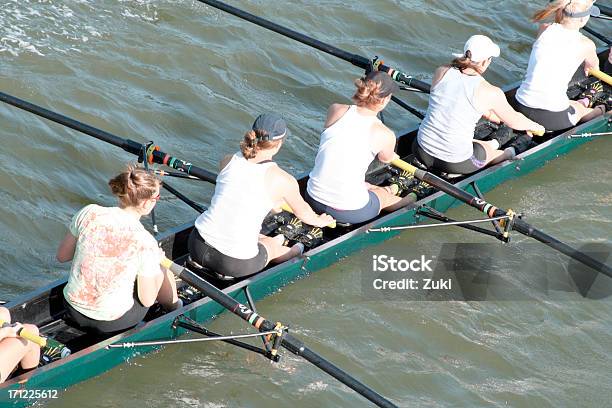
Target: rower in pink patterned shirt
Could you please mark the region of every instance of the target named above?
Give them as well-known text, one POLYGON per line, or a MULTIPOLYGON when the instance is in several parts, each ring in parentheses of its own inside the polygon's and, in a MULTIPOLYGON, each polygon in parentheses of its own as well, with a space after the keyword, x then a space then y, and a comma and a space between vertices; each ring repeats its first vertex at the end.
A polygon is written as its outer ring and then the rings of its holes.
POLYGON ((64 290, 66 306, 72 320, 84 329, 97 333, 114 333, 134 326, 139 323, 156 300, 168 311, 179 306, 175 281, 171 272, 161 269, 160 262, 164 256, 155 239, 140 223, 140 218, 150 213, 159 199, 161 182, 155 176, 143 169, 132 167, 109 181, 112 192, 118 199, 119 207, 105 207, 93 204, 83 208, 73 217, 69 230, 58 249, 57 258, 60 262, 73 261, 67 285, 64 290))

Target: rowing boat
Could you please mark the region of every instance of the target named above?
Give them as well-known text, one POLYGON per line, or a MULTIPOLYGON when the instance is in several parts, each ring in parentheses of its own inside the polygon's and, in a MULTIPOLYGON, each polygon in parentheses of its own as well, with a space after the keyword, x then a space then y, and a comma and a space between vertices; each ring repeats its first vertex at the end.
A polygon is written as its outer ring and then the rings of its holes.
MULTIPOLYGON (((36 324, 43 334, 67 346, 73 353, 11 379, 0 385, 0 403, 4 406, 25 406, 33 403, 37 397, 51 396, 51 394, 28 392, 46 390, 54 393, 101 374, 135 356, 154 350, 156 346, 141 348, 108 348, 113 344, 175 338, 187 332, 185 321, 202 324, 223 312, 224 308, 188 285, 182 285, 180 289, 185 306, 168 314, 155 308, 139 326, 113 337, 104 339, 95 338, 70 325, 64 318, 65 312, 62 301, 62 290, 66 281, 60 280, 7 304, 14 320, 36 324)), ((394 231, 384 234, 368 234, 370 229, 402 224, 406 225, 417 224, 421 219, 416 208, 405 208, 381 216, 367 224, 326 230, 320 242, 302 256, 272 267, 252 277, 238 281, 210 280, 219 288, 242 303, 249 303, 254 309, 254 302, 272 294, 280 288, 308 274, 325 268, 350 254, 393 237, 399 233, 394 231)), ((477 195, 491 190, 506 181, 523 176, 592 139, 587 137, 575 138, 570 136, 577 134, 608 132, 612 124, 612 118, 600 117, 560 134, 551 135, 547 140, 521 154, 516 161, 506 162, 486 169, 456 182, 455 186, 477 195)), ((159 235, 160 245, 171 259, 180 264, 187 262, 187 240, 194 223, 189 223, 169 230, 159 235)), ((417 205, 426 205, 440 212, 444 212, 462 203, 441 191, 421 199, 417 205)), ((412 129, 398 136, 398 155, 410 161, 412 144, 416 136, 417 129, 412 129)), ((372 167, 368 174, 368 181, 377 184, 389 177, 388 168, 379 164, 372 167)), ((278 226, 279 216, 271 216, 264 223, 264 232, 269 232, 278 226)), ((493 130, 492 125, 484 123, 479 126, 477 134, 486 135, 493 130)), ((511 100, 517 85, 506 90, 507 97, 511 100)), ((305 188, 307 175, 299 179, 300 187, 305 188)), ((600 57, 605 58, 602 50, 600 57)))

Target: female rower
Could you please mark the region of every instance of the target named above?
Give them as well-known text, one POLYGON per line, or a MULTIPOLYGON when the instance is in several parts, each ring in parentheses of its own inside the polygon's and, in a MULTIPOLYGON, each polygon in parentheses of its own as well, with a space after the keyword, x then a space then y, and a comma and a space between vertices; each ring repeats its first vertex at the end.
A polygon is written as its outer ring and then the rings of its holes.
POLYGON ((585 98, 580 101, 571 101, 566 94, 570 81, 584 62, 585 73, 592 68, 598 69, 599 61, 594 42, 578 31, 587 24, 591 15, 599 15, 599 9, 593 5, 593 0, 557 0, 551 2, 543 9, 534 14, 533 20, 538 23, 554 15, 555 22, 551 24, 541 24, 539 35, 533 47, 528 66, 526 77, 516 94, 517 109, 528 117, 542 124, 549 130, 561 130, 573 127, 580 121, 587 121, 605 113, 605 106, 601 105, 591 109, 594 91, 585 94, 585 98))
POLYGON ((332 104, 329 108, 313 170, 311 172, 307 187, 306 199, 316 211, 329 213, 338 221, 343 223, 358 224, 374 218, 383 210, 391 211, 416 201, 414 195, 409 195, 403 198, 397 196, 397 186, 380 187, 367 184, 365 178, 368 167, 376 157, 383 163, 389 163, 397 157, 395 150, 396 138, 394 133, 378 119, 378 114, 385 109, 393 94, 400 89, 387 73, 374 71, 355 81, 356 91, 353 97, 354 105, 332 104))
POLYGON ((85 207, 73 217, 70 227, 57 252, 57 261, 64 262, 73 260, 68 282, 64 290, 65 303, 70 316, 82 328, 100 334, 122 331, 138 324, 145 316, 149 308, 157 299, 165 309, 171 310, 181 305, 176 292, 176 282, 171 272, 161 269, 160 262, 164 256, 155 239, 140 223, 140 217, 150 214, 160 197, 160 181, 152 174, 143 169, 130 166, 127 170, 110 180, 108 184, 119 203, 119 207, 105 207, 93 204, 85 207))
POLYGON ((455 58, 450 65, 440 67, 434 72, 427 114, 420 126, 417 139, 416 152, 417 158, 430 169, 441 172, 457 174, 469 174, 475 172, 489 164, 493 164, 512 158, 517 152, 512 148, 499 150, 513 135, 509 128, 507 132, 499 132, 494 140, 487 141, 473 140, 476 126, 481 117, 497 123, 503 122, 507 127, 522 131, 533 131, 544 132, 544 128, 513 109, 509 104, 503 91, 487 82, 482 76, 492 62, 492 58, 500 56, 500 48, 488 37, 481 35, 473 35, 465 45, 463 55, 455 54, 455 58))
POLYGON ((192 261, 225 276, 242 277, 254 274, 262 270, 270 262, 279 263, 303 253, 304 247, 300 242, 292 247, 285 246, 285 236, 270 237, 260 234, 262 223, 268 213, 286 203, 290 206, 296 217, 305 223, 317 227, 324 227, 333 223, 333 218, 326 214, 316 215, 300 195, 299 187, 295 178, 280 168, 272 159, 278 152, 287 136, 286 122, 277 114, 270 113, 259 116, 240 144, 240 151, 224 158, 221 162, 214 195, 209 209, 197 218, 188 243, 189 250, 192 261))
POLYGON ((4 323, 0 329, 0 383, 4 382, 13 371, 19 366, 24 370, 28 370, 38 367, 40 356, 40 347, 36 344, 23 338, 19 337, 18 333, 22 328, 33 334, 38 335, 38 330, 36 326, 29 324, 20 324, 18 323, 11 325, 11 318, 9 310, 0 306, 0 322, 4 323))

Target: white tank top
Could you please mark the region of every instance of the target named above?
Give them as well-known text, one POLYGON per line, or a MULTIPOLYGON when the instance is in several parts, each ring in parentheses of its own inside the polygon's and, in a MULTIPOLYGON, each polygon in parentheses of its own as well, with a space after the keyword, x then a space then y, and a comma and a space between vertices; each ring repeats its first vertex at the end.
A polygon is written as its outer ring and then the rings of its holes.
POLYGON ((210 208, 196 219, 195 226, 205 242, 225 255, 239 259, 249 259, 255 257, 258 253, 259 234, 261 230, 263 220, 272 208, 274 204, 266 188, 265 177, 268 169, 276 164, 272 162, 258 164, 247 161, 239 151, 218 175, 214 195, 211 202, 210 208))
POLYGON ((461 73, 458 69, 450 68, 443 77, 431 90, 429 101, 429 105, 426 116, 420 126, 418 133, 418 142, 420 147, 431 156, 450 163, 458 163, 469 159, 473 154, 473 140, 476 125, 484 113, 477 109, 474 102, 474 94, 478 87, 484 80, 480 75, 471 76, 461 73))
POLYGON ((323 131, 314 167, 311 172, 307 187, 308 194, 313 198, 323 204, 339 210, 355 210, 364 207, 369 201, 369 192, 365 182, 365 176, 369 166, 378 152, 372 152, 371 144, 372 134, 370 130, 375 123, 380 123, 379 118, 358 114, 356 105, 351 105, 347 111, 339 120, 323 131))
POLYGON ((565 111, 570 105, 569 99, 566 93, 569 83, 577 70, 584 60, 582 42, 581 43, 582 34, 576 30, 569 30, 556 23, 546 28, 534 44, 530 57, 527 73, 525 78, 516 94, 516 98, 522 105, 533 108, 556 112, 565 111))

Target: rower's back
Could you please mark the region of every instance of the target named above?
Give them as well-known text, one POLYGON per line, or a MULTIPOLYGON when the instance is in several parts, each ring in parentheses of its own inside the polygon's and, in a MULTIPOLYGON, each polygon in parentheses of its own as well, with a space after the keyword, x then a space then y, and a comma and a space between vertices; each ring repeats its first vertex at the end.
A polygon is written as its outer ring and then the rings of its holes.
POLYGON ((456 163, 469 159, 473 153, 472 142, 476 125, 484 113, 476 107, 475 96, 476 91, 484 80, 482 76, 462 74, 458 68, 449 68, 439 82, 432 87, 426 116, 420 126, 418 134, 418 144, 427 154, 447 162, 456 163))
POLYGON ((317 201, 331 207, 346 210, 354 210, 362 207, 369 202, 369 191, 365 186, 365 175, 369 166, 374 159, 377 153, 372 151, 372 128, 381 121, 375 116, 360 114, 356 105, 350 105, 345 114, 322 132, 320 143, 314 166, 310 174, 307 189, 308 194, 317 201))
POLYGON ((583 35, 577 30, 566 29, 563 25, 555 23, 546 28, 536 41, 531 53, 526 76, 516 94, 517 101, 528 107, 556 112, 566 110, 570 104, 566 91, 569 84, 576 71, 584 61, 584 48, 582 44, 583 35))
POLYGON ((265 217, 274 205, 266 184, 266 172, 273 166, 277 165, 273 162, 254 163, 246 160, 241 152, 237 152, 219 174, 210 208, 196 220, 195 226, 202 237, 208 244, 224 254, 239 259, 247 259, 255 257, 258 253, 258 239, 262 223, 265 217))

